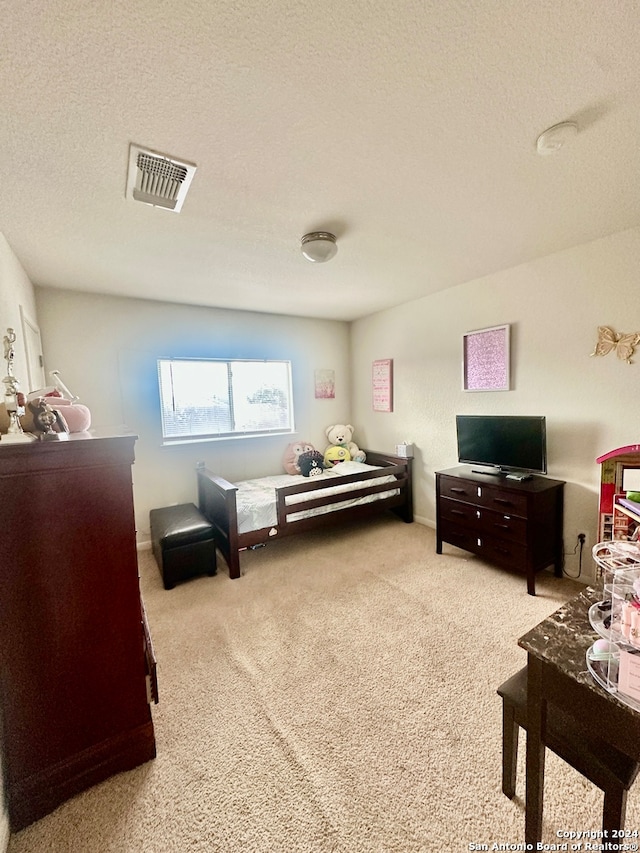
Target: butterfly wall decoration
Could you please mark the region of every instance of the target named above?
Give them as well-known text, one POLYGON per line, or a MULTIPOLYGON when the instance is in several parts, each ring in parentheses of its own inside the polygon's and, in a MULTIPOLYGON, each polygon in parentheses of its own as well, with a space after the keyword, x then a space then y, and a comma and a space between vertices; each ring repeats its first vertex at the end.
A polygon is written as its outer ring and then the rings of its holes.
POLYGON ((615 351, 618 358, 629 364, 634 363, 630 360, 634 353, 635 348, 640 342, 640 333, 617 333, 611 327, 603 326, 598 326, 598 339, 594 351, 590 354, 593 356, 603 356, 615 351))

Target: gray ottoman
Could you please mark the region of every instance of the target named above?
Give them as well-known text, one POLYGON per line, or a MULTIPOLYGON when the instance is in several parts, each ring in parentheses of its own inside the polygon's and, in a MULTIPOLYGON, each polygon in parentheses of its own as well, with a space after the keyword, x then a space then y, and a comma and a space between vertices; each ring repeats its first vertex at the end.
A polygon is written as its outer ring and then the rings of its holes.
POLYGON ((176 583, 191 577, 203 574, 214 576, 217 569, 215 540, 212 526, 193 503, 154 509, 150 510, 150 529, 153 553, 161 573, 165 589, 172 589, 176 583))

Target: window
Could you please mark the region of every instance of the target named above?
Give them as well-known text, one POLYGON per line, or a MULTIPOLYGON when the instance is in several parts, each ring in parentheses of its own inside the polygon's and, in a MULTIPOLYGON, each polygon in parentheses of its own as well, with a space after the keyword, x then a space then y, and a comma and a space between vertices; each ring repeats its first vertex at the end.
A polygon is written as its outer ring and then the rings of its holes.
POLYGON ((294 431, 291 385, 291 366, 289 361, 158 359, 158 367, 163 437, 166 442, 239 436, 251 436, 294 431))

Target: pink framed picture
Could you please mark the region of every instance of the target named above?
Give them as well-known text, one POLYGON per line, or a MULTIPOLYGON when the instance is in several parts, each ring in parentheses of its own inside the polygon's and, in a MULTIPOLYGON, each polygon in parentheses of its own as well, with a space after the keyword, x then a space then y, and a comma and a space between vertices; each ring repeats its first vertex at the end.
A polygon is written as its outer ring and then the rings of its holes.
POLYGON ((373 410, 381 412, 393 412, 393 359, 382 359, 373 362, 372 379, 373 410))
POLYGON ((510 325, 501 325, 467 333, 463 337, 463 391, 503 391, 510 390, 510 325))
POLYGON ((314 375, 315 399, 335 399, 335 371, 332 369, 317 369, 314 375))

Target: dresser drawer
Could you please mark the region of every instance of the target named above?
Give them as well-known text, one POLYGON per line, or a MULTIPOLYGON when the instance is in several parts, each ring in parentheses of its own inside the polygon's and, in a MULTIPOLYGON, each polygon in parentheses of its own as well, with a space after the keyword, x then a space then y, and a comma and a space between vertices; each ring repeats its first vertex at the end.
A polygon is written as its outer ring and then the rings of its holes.
POLYGON ((527 566, 527 550, 525 546, 503 540, 499 540, 489 536, 482 538, 480 548, 476 552, 492 562, 506 567, 525 571, 527 566))
POLYGON ((527 542, 527 523, 526 519, 518 517, 487 510, 481 510, 481 532, 492 538, 498 538, 502 539, 525 546, 527 542))
POLYGON ((478 484, 455 477, 441 476, 439 478, 440 497, 446 497, 461 501, 464 501, 474 505, 478 503, 478 484))
POLYGON ((455 500, 448 498, 441 498, 440 507, 440 519, 459 525, 476 529, 483 511, 476 506, 459 500, 455 500))
POLYGON ((446 497, 510 514, 526 518, 527 514, 527 495, 506 490, 500 486, 485 485, 481 483, 454 477, 440 476, 440 497, 446 497))
POLYGON ((442 521, 438 530, 438 534, 443 541, 453 545, 466 551, 477 552, 480 546, 480 537, 470 528, 464 527, 452 522, 442 521))
POLYGON ((443 541, 467 551, 474 553, 490 562, 514 569, 525 570, 527 563, 527 551, 526 546, 505 539, 501 539, 478 532, 466 527, 458 526, 454 523, 442 521, 439 532, 443 541))
POLYGON ((447 498, 441 498, 440 505, 440 520, 466 528, 477 534, 499 538, 525 545, 527 540, 527 521, 523 518, 502 513, 487 509, 479 505, 473 505, 460 501, 447 498))
POLYGON ((508 492, 499 487, 479 485, 477 490, 481 493, 477 496, 477 501, 487 508, 491 508, 509 514, 517 515, 524 518, 527 518, 527 508, 528 504, 526 495, 508 492))

